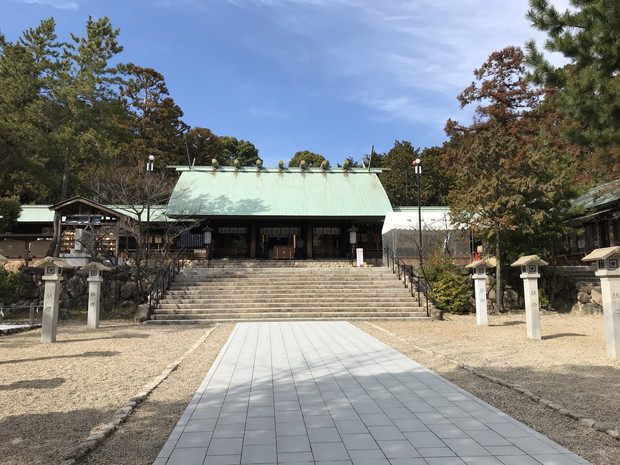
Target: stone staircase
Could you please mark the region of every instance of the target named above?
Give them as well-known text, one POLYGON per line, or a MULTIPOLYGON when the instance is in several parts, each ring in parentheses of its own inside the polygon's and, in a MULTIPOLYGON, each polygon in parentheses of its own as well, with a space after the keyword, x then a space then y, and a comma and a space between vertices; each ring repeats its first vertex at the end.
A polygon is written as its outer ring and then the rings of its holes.
POLYGON ((388 268, 378 267, 360 268, 352 267, 349 262, 335 261, 231 261, 213 261, 210 268, 202 267, 198 264, 181 270, 168 292, 147 322, 151 324, 189 324, 234 321, 321 320, 366 320, 387 319, 410 320, 428 319, 425 307, 419 307, 418 302, 388 268))

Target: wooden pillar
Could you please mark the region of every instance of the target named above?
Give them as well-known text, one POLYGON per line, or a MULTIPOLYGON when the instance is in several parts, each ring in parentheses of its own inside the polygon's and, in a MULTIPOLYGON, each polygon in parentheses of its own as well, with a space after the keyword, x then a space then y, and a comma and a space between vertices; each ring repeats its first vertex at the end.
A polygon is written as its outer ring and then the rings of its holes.
POLYGON ((306 255, 308 259, 313 259, 313 227, 311 222, 307 222, 306 225, 306 255))
POLYGON ((120 250, 120 232, 119 221, 117 220, 115 224, 116 228, 114 233, 115 239, 115 252, 116 262, 118 265, 118 258, 120 250))
POLYGON ((257 234, 257 226, 255 221, 252 221, 250 227, 250 258, 254 259, 256 258, 257 242, 256 238, 257 234))

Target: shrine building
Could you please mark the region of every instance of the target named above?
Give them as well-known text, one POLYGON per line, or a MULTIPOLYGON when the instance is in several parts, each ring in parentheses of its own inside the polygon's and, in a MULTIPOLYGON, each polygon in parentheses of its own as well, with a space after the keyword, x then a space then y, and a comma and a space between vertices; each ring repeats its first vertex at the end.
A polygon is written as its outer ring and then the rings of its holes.
POLYGON ((180 175, 167 207, 166 214, 170 218, 199 220, 202 228, 185 233, 185 242, 197 245, 203 236, 202 230, 209 231, 213 258, 289 259, 295 256, 311 259, 327 259, 350 258, 354 247, 363 248, 365 259, 382 259, 381 230, 386 213, 393 211, 387 195, 377 175, 383 170, 366 168, 300 167, 284 167, 282 163, 277 168, 232 166, 174 167, 180 175), (351 244, 351 237, 356 237, 356 244, 351 244))

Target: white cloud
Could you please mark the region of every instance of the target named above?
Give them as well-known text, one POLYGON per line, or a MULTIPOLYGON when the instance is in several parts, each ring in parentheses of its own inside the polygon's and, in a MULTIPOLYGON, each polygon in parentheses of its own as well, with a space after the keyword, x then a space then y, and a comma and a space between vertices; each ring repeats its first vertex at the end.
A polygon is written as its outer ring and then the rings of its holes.
POLYGON ((72 0, 19 0, 24 3, 31 4, 35 4, 47 6, 63 10, 71 9, 74 10, 79 8, 79 2, 72 0))
MULTIPOLYGON (((317 88, 335 98, 357 102, 381 113, 386 118, 417 122, 428 118, 428 107, 433 107, 432 119, 447 119, 459 107, 455 97, 473 80, 473 70, 481 66, 491 53, 510 45, 523 46, 528 39, 533 38, 542 43, 545 36, 532 29, 525 15, 529 7, 529 0, 415 0, 392 0, 385 2, 374 0, 226 0, 231 4, 256 14, 258 23, 269 28, 269 41, 249 39, 248 47, 255 47, 257 53, 268 56, 287 72, 308 76, 316 81, 317 88)), ((173 3, 198 8, 201 0, 178 0, 173 3)), ((552 1, 561 11, 567 7, 569 0, 552 1)), ((160 6, 172 4, 172 0, 157 0, 160 6)))
MULTIPOLYGON (((428 108, 428 99, 448 101, 448 94, 454 104, 443 110, 446 114, 458 106, 456 97, 473 79, 473 70, 479 67, 491 53, 510 45, 523 46, 526 40, 534 38, 541 42, 545 36, 532 29, 525 15, 529 6, 528 0, 462 0, 458 2, 451 0, 393 0, 389 2, 378 2, 374 0, 289 0, 276 2, 272 0, 245 0, 268 8, 275 27, 286 28, 288 33, 305 39, 306 57, 313 67, 334 78, 343 80, 350 98, 360 99, 366 105, 394 118, 416 121, 420 118, 418 108, 428 108)), ((566 7, 568 0, 554 3, 561 9, 566 7)), ((235 0, 239 4, 244 0, 235 0)))
POLYGON ((152 4, 156 7, 161 8, 171 8, 178 9, 182 7, 184 8, 188 8, 192 10, 203 10, 208 9, 208 2, 201 0, 154 0, 152 4))
POLYGON ((282 110, 278 109, 271 105, 272 106, 258 107, 252 107, 247 110, 251 115, 263 118, 278 119, 282 119, 288 117, 288 113, 282 110))

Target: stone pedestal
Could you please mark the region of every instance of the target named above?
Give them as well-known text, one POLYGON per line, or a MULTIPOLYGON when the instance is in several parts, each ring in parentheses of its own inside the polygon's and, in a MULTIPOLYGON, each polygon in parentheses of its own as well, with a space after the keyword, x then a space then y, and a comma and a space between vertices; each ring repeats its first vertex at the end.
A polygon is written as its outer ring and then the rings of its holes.
POLYGON ((62 275, 55 275, 43 276, 43 280, 45 281, 44 294, 44 300, 42 318, 41 343, 45 343, 55 342, 56 338, 59 310, 59 298, 61 290, 61 282, 63 279, 62 275))
POLYGON ((488 310, 486 292, 486 274, 483 276, 474 276, 475 297, 476 305, 476 321, 478 325, 488 326, 488 310))
POLYGON ((520 277, 523 279, 526 317, 527 337, 536 340, 541 340, 541 332, 540 311, 538 289, 538 280, 540 277, 538 270, 539 267, 548 265, 548 263, 535 255, 521 257, 511 265, 514 267, 521 267, 521 272, 520 277))
POLYGON ((101 284, 103 281, 102 273, 111 269, 97 262, 91 262, 81 268, 82 270, 88 272, 89 292, 87 326, 93 329, 97 329, 99 326, 101 284))
POLYGON ((524 273, 519 276, 523 279, 526 317, 527 337, 536 340, 541 340, 541 328, 539 302, 538 291, 538 279, 541 275, 528 273, 524 273))
POLYGON ((32 265, 35 267, 44 269, 44 274, 42 278, 45 282, 44 293, 44 300, 42 320, 41 343, 50 343, 56 341, 56 337, 59 309, 59 298, 61 290, 62 272, 63 268, 72 268, 72 266, 62 260, 55 257, 45 257, 32 265))
POLYGON ((603 303, 603 314, 605 333, 607 352, 608 356, 613 359, 620 359, 620 274, 609 275, 607 271, 597 271, 596 275, 600 277, 603 303))
POLYGON ((604 248, 596 249, 581 260, 588 262, 595 262, 597 266, 596 276, 600 278, 606 343, 607 351, 608 356, 613 359, 620 359, 620 246, 615 246, 604 248))
POLYGON ((487 269, 493 266, 485 260, 477 260, 465 266, 465 268, 473 270, 473 276, 475 292, 476 310, 476 320, 478 325, 488 326, 488 310, 486 294, 487 269))
POLYGON ((87 325, 89 328, 96 329, 99 327, 100 301, 101 284, 104 278, 98 274, 95 276, 90 276, 87 280, 89 284, 88 312, 87 325))

